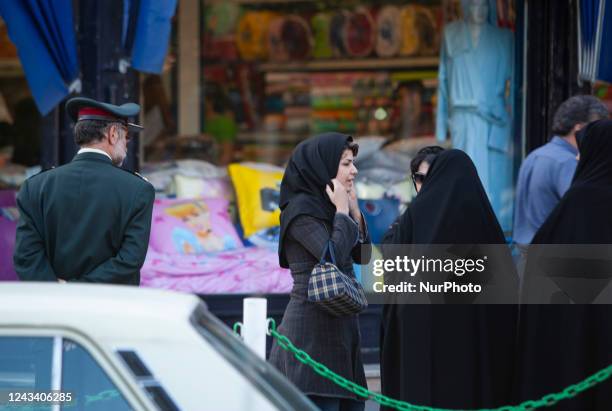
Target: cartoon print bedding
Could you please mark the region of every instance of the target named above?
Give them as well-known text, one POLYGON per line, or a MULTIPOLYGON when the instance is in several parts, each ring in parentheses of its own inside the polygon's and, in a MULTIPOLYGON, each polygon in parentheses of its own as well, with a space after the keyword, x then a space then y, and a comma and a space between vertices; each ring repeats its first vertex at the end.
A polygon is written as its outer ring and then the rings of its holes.
POLYGON ((229 250, 216 253, 197 255, 166 254, 158 252, 149 247, 146 260, 141 272, 141 286, 204 294, 243 293, 290 293, 293 283, 289 270, 281 268, 278 264, 278 257, 276 251, 266 248, 252 247, 229 250))

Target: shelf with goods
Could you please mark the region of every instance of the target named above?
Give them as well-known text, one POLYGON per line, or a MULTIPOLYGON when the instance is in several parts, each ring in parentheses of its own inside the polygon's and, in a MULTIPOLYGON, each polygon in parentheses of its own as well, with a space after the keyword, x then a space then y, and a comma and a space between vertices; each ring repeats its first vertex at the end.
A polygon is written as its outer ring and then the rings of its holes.
MULTIPOLYGON (((285 152, 308 136, 331 131, 342 132, 356 136, 375 135, 386 137, 395 137, 403 118, 414 118, 403 123, 412 123, 412 136, 432 136, 434 127, 433 116, 435 95, 437 87, 437 68, 432 66, 429 70, 390 70, 369 71, 359 70, 349 71, 279 72, 275 71, 264 73, 263 107, 256 126, 253 130, 242 130, 235 141, 240 145, 260 145, 266 148, 261 153, 272 153, 277 146, 279 152, 285 152), (415 117, 411 114, 415 109, 420 111, 415 117)), ((282 162, 282 155, 270 156, 282 162)))
POLYGON ((229 8, 227 2, 214 12, 215 16, 206 16, 208 30, 205 35, 202 60, 206 81, 224 82, 223 78, 233 78, 223 86, 232 95, 242 123, 236 141, 239 146, 258 144, 270 151, 276 146, 283 150, 309 136, 330 131, 358 135, 396 136, 398 118, 403 118, 397 103, 398 96, 411 92, 423 94, 420 105, 432 118, 438 66, 439 37, 442 15, 440 2, 433 1, 403 5, 358 5, 353 2, 344 7, 339 4, 326 4, 323 8, 308 1, 291 1, 296 7, 283 6, 284 1, 239 1, 241 11, 229 8), (395 49, 375 46, 381 41, 377 24, 390 10, 412 20, 413 30, 403 34, 401 21, 395 21, 395 49), (347 19, 346 29, 329 37, 321 43, 321 30, 332 30, 332 24, 338 19, 347 19), (423 25, 418 18, 427 19, 428 35, 416 33, 423 25), (360 34, 361 23, 368 34, 360 34), (400 35, 411 40, 399 40, 400 35))
POLYGON ((409 57, 383 58, 369 57, 371 58, 345 59, 312 60, 297 62, 266 62, 258 64, 258 69, 265 72, 306 71, 344 71, 367 70, 387 70, 410 69, 424 69, 437 67, 439 59, 436 57, 409 57))

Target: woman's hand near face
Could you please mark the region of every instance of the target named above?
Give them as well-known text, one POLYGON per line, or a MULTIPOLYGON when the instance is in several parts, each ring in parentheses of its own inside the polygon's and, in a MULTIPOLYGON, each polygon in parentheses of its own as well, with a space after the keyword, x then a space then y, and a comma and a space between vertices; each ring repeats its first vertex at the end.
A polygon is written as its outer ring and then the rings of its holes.
POLYGON ((361 218, 361 213, 359 207, 355 190, 354 185, 348 190, 349 202, 349 208, 350 214, 353 218, 355 221, 359 222, 361 218))
POLYGON ((332 202, 336 208, 337 212, 343 213, 348 215, 350 210, 349 206, 350 202, 349 195, 346 188, 336 179, 332 179, 332 183, 334 187, 333 192, 330 186, 326 186, 326 192, 332 202))

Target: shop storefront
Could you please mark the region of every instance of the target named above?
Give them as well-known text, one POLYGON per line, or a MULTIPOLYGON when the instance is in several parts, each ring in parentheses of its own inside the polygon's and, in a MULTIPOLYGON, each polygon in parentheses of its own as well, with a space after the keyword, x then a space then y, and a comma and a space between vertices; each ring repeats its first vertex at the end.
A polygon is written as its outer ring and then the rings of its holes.
MULTIPOLYGON (((144 285, 208 294, 243 293, 287 293, 292 285, 288 272, 279 267, 275 248, 278 235, 278 190, 284 164, 294 147, 307 136, 333 131, 350 134, 360 139, 358 194, 376 243, 383 231, 414 195, 408 163, 420 147, 437 144, 465 149, 473 159, 503 227, 511 238, 514 178, 524 154, 547 141, 553 111, 569 95, 585 91, 610 100, 612 93, 606 84, 579 77, 578 2, 569 0, 560 8, 557 1, 408 0, 319 2, 286 0, 182 1, 166 17, 170 21, 168 53, 161 56, 158 70, 135 70, 134 50, 129 49, 132 30, 117 30, 131 15, 119 16, 109 7, 76 1, 75 22, 83 94, 115 103, 140 100, 145 131, 131 146, 131 168, 140 168, 158 190, 149 254, 143 273, 144 285)), ((60 104, 43 117, 39 114, 13 45, 0 25, 0 184, 14 191, 29 173, 26 167, 58 165, 70 161, 75 151, 70 124, 60 104)))
POLYGON ((166 73, 146 77, 143 81, 144 121, 148 129, 143 140, 143 157, 147 163, 182 158, 195 158, 226 164, 245 160, 282 166, 297 143, 311 135, 334 131, 360 136, 363 148, 357 165, 361 168, 361 198, 377 199, 403 192, 400 202, 405 203, 413 196, 408 168, 410 158, 423 146, 438 144, 465 149, 474 158, 505 230, 511 228, 513 175, 522 151, 522 30, 517 18, 523 9, 522 3, 489 1, 475 2, 483 16, 476 23, 473 41, 465 30, 471 14, 458 0, 431 0, 423 1, 376 1, 319 3, 308 1, 181 2, 174 24, 172 44, 166 73))

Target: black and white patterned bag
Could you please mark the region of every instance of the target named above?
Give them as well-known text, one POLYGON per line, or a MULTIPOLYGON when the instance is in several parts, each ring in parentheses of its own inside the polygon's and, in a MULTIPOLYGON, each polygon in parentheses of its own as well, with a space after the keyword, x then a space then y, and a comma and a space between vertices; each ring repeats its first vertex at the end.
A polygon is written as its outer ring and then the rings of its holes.
POLYGON ((363 288, 359 282, 352 276, 347 275, 341 272, 336 263, 332 243, 328 242, 319 263, 312 270, 308 286, 308 300, 319 305, 331 314, 337 317, 357 314, 367 308, 367 302, 363 288), (329 250, 332 262, 326 262, 326 257, 329 250))

